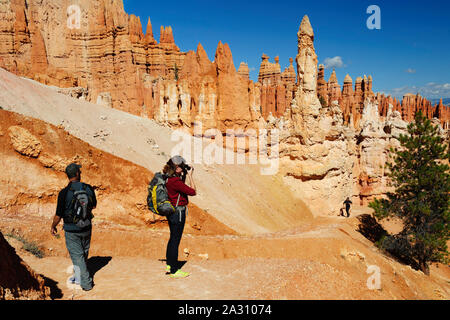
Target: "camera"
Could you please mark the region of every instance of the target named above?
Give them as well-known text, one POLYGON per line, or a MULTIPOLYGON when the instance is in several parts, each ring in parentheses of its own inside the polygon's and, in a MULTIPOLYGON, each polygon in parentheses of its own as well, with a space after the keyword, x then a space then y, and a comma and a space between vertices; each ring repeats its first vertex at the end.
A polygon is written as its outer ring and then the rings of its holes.
POLYGON ((186 182, 186 179, 188 172, 192 170, 192 167, 185 163, 182 163, 182 164, 178 166, 183 170, 182 176, 181 178, 183 182, 186 182))
POLYGON ((192 167, 187 164, 183 163, 179 166, 181 167, 183 171, 187 173, 187 172, 192 170, 192 167))

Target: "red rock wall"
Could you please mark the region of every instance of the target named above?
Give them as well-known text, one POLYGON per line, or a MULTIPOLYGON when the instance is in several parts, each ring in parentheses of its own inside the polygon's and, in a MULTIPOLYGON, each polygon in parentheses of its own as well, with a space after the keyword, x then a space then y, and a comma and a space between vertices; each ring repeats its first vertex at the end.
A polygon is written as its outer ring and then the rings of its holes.
POLYGON ((417 94, 406 94, 400 102, 395 98, 381 94, 375 94, 372 90, 372 77, 358 77, 353 88, 353 81, 348 74, 344 80, 342 92, 333 71, 327 84, 324 78, 324 70, 323 65, 319 66, 317 86, 318 95, 322 97, 328 105, 334 100, 338 100, 344 115, 344 122, 349 123, 352 118, 355 127, 359 127, 359 122, 361 118, 364 106, 364 100, 369 99, 378 103, 380 116, 386 117, 389 109, 389 105, 392 105, 394 111, 398 111, 402 115, 402 119, 408 122, 413 121, 415 113, 420 110, 430 119, 439 118, 444 129, 449 129, 450 119, 450 107, 444 106, 441 99, 440 103, 433 106, 431 102, 417 94))
MULTIPOLYGON (((246 127, 254 126, 259 117, 281 117, 290 105, 297 89, 297 75, 291 58, 289 67, 282 72, 277 56, 274 64, 263 54, 258 83, 250 82, 248 66, 243 65, 238 72, 234 66, 230 48, 225 44, 219 43, 214 62, 210 61, 200 44, 196 52, 181 52, 176 44, 172 28, 161 26, 159 43, 154 37, 150 18, 147 23, 147 34, 143 34, 140 18, 125 13, 122 0, 81 0, 76 3, 81 8, 80 29, 69 28, 67 22, 71 13, 67 11, 72 2, 68 0, 55 1, 49 0, 10 0, 0 3, 0 66, 18 75, 31 78, 46 84, 62 87, 82 87, 88 89, 87 99, 140 116, 155 118, 173 125, 191 126, 196 119, 206 121, 208 126, 227 128, 235 126, 246 127)), ((430 117, 439 117, 443 125, 448 129, 449 108, 442 106, 434 106, 422 97, 406 95, 401 103, 391 98, 373 94, 372 89, 372 78, 358 78, 353 86, 351 79, 340 86, 334 73, 326 83, 322 66, 317 77, 317 94, 323 97, 327 105, 336 100, 340 103, 346 122, 358 126, 365 99, 372 98, 379 100, 381 116, 386 114, 390 103, 401 113, 404 119, 410 121, 417 110, 422 110, 430 117)))
POLYGON ((279 58, 275 56, 275 63, 271 63, 267 55, 263 54, 259 74, 258 81, 261 86, 261 107, 262 115, 266 120, 271 115, 275 117, 279 117, 283 115, 293 99, 296 89, 296 73, 293 64, 293 58, 290 59, 290 66, 282 72, 279 62, 279 58))
POLYGON ((154 40, 150 20, 147 35, 143 35, 140 19, 133 15, 129 16, 124 12, 122 0, 109 1, 103 0, 91 1, 85 0, 78 2, 81 9, 81 29, 71 29, 67 27, 67 9, 71 3, 66 0, 56 2, 48 0, 40 1, 32 1, 12 0, 0 5, 0 16, 5 19, 0 22, 1 66, 11 72, 37 80, 46 84, 62 87, 82 86, 89 89, 89 100, 96 102, 99 95, 104 92, 110 92, 112 100, 112 107, 140 115, 142 106, 153 103, 155 94, 152 87, 147 85, 148 77, 171 79, 175 79, 175 70, 183 67, 185 53, 181 52, 175 44, 171 27, 161 28, 161 39, 159 44, 154 40))

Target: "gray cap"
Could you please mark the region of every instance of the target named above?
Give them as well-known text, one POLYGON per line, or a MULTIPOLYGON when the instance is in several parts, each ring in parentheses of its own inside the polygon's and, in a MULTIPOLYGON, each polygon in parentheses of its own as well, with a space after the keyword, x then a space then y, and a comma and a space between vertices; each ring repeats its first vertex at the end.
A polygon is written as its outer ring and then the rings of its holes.
POLYGON ((182 157, 180 156, 176 156, 171 158, 173 164, 177 165, 186 164, 186 160, 182 157))
POLYGON ((65 172, 69 178, 74 178, 82 167, 83 166, 73 163, 66 167, 65 172))

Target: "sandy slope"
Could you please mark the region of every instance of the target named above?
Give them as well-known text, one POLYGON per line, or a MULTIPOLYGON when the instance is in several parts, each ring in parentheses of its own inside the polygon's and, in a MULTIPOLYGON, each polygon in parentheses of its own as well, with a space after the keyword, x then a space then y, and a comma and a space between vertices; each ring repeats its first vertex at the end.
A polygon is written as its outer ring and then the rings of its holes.
MULTIPOLYGON (((150 171, 138 165, 95 148, 83 141, 70 135, 64 130, 39 120, 0 109, 0 167, 9 169, 0 172, 0 215, 4 213, 25 213, 32 216, 38 216, 50 221, 55 213, 57 197, 60 190, 67 185, 67 178, 64 172, 65 167, 75 159, 82 164, 82 180, 93 186, 97 193, 98 206, 94 211, 95 221, 128 226, 145 226, 157 228, 166 228, 165 220, 150 213, 146 204, 148 180, 153 176, 150 171), (41 151, 37 158, 24 155, 15 150, 26 146, 33 152, 41 151), (12 143, 11 132, 20 132, 22 136, 14 146, 12 143), (34 145, 24 138, 36 140, 34 145)), ((235 232, 198 207, 191 203, 189 207, 189 222, 186 226, 186 231, 198 234, 234 234, 235 232)))
MULTIPOLYGON (((63 128, 73 135, 95 147, 144 167, 153 172, 159 171, 167 160, 173 149, 179 143, 171 141, 172 132, 169 128, 161 127, 151 120, 138 117, 116 110, 78 100, 56 93, 56 90, 27 79, 20 78, 0 68, 0 103, 2 108, 45 121, 63 128), (160 148, 156 151, 149 142, 152 138, 160 148)), ((253 234, 280 230, 296 225, 313 216, 304 203, 284 187, 282 180, 277 176, 261 176, 260 165, 214 165, 209 167, 202 165, 196 165, 195 174, 199 195, 191 201, 229 227, 240 233, 253 234)))

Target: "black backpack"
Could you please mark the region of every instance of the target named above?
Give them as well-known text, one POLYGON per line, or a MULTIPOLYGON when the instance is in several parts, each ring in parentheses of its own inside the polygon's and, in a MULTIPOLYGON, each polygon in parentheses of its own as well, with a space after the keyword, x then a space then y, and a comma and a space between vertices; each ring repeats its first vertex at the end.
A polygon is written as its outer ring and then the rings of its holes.
POLYGON ((92 213, 92 204, 93 200, 87 190, 87 186, 85 184, 81 184, 81 188, 77 190, 72 187, 68 190, 73 192, 72 199, 70 203, 68 214, 66 217, 66 222, 71 223, 76 225, 80 228, 84 228, 91 225, 91 221, 93 217, 92 213))

